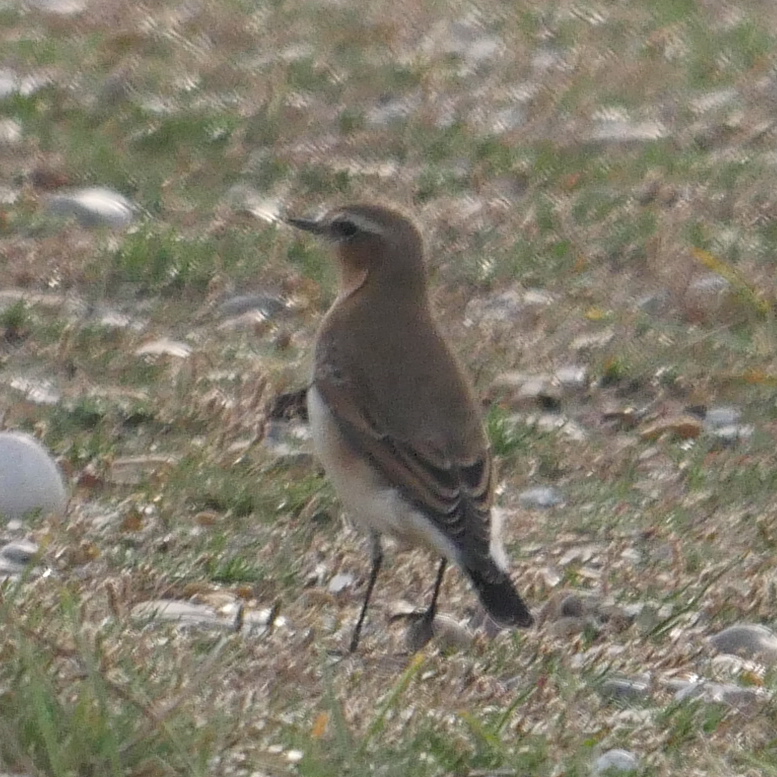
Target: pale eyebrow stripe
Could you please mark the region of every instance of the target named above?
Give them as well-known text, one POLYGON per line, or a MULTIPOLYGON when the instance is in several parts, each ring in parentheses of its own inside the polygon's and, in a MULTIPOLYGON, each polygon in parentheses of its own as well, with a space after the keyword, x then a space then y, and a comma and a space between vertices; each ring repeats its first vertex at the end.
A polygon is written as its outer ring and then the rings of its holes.
POLYGON ((345 220, 350 221, 361 230, 372 234, 381 235, 383 231, 382 227, 375 222, 361 215, 345 211, 337 214, 330 220, 333 222, 339 220, 345 220))

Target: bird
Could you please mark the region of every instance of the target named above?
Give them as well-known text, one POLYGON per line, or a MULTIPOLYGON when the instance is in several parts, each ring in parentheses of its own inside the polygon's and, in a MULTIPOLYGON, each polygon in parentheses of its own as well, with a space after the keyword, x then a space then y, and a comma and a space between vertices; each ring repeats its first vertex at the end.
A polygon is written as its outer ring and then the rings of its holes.
POLYGON ((333 246, 340 274, 337 297, 324 317, 315 339, 312 375, 307 400, 314 450, 344 507, 370 539, 371 568, 362 605, 349 646, 351 654, 357 650, 368 607, 384 558, 381 536, 393 537, 402 548, 420 546, 441 557, 430 603, 422 618, 430 638, 442 581, 449 562, 465 573, 487 613, 502 627, 531 627, 534 618, 510 578, 498 522, 492 512, 494 474, 491 452, 471 383, 432 314, 421 232, 412 219, 393 205, 360 203, 333 208, 317 218, 286 217, 287 224, 325 239, 333 246))

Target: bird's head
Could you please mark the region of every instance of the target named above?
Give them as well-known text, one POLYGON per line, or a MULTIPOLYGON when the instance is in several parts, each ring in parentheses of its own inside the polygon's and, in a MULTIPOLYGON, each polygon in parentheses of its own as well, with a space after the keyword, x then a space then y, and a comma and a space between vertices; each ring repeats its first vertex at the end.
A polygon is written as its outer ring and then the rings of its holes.
POLYGON ((425 293, 426 283, 423 256, 423 245, 420 232, 411 219, 395 209, 380 205, 356 204, 330 210, 318 219, 286 218, 287 224, 323 237, 334 245, 341 271, 341 294, 348 295, 363 287, 380 288, 384 293, 397 292, 408 295, 415 291, 425 293))

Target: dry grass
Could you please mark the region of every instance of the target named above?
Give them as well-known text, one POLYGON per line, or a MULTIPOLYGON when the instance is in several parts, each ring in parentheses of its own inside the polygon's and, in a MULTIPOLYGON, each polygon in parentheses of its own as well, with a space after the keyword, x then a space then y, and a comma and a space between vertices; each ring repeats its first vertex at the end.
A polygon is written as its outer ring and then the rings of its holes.
MULTIPOLYGON (((715 705, 674 702, 669 680, 718 672, 703 638, 736 621, 774 622, 775 244, 774 133, 775 7, 773 3, 618 2, 416 3, 202 1, 190 4, 95 2, 73 18, 7 4, 0 9, 0 66, 46 83, 0 99, 0 118, 19 122, 21 141, 0 145, 0 260, 5 286, 23 289, 28 301, 0 312, 0 389, 6 426, 32 429, 51 447, 77 485, 66 521, 31 524, 49 574, 4 588, 0 718, 2 768, 34 774, 382 774, 588 774, 594 754, 615 746, 635 751, 649 775, 775 775, 774 703, 749 714, 715 705), (363 198, 389 199, 417 213, 426 233, 440 316, 492 403, 491 424, 510 414, 510 402, 489 392, 493 378, 507 370, 547 373, 571 363, 587 367, 591 387, 561 400, 560 412, 586 431, 582 440, 512 419, 498 439, 509 542, 521 588, 536 608, 571 587, 643 609, 635 625, 561 636, 548 624, 532 633, 479 636, 469 650, 449 655, 433 646, 417 659, 404 655, 403 623, 387 623, 393 602, 424 603, 433 579, 428 559, 417 554, 393 558, 380 583, 362 652, 337 662, 328 653, 347 642, 367 569, 366 547, 343 523, 330 489, 305 457, 279 461, 263 440, 266 409, 278 394, 303 385, 312 333, 334 290, 325 250, 234 207, 236 184, 294 211, 363 198), (138 203, 144 215, 126 232, 111 233, 54 221, 44 209, 51 191, 74 185, 110 185, 138 203), (231 617, 280 606, 275 629, 239 632, 146 625, 130 617, 135 604, 161 597, 210 603, 231 617), (731 403, 756 427, 751 438, 725 448, 708 435, 678 440, 671 423, 689 407, 731 403), (513 321, 465 323, 468 302, 527 287, 542 289, 554 300, 513 321), (245 329, 223 329, 217 304, 238 293, 267 293, 289 301, 289 311, 245 329), (606 704, 595 689, 613 674, 649 675, 655 695, 633 706, 606 704), (517 494, 534 484, 559 487, 567 505, 547 512, 523 508, 517 494), (62 398, 53 405, 35 404, 10 386, 19 376, 52 383, 62 398), (159 336, 186 341, 190 357, 139 357, 134 350, 159 336), (117 483, 117 460, 154 454, 136 477, 117 483), (327 584, 337 572, 353 573, 356 583, 333 595, 327 584), (138 327, 101 324, 104 311, 126 314, 138 327), (645 431, 666 421, 665 436, 645 431)), ((444 609, 462 620, 474 614, 474 597, 455 573, 444 587, 444 609)), ((736 681, 774 691, 773 672, 756 669, 736 681)))

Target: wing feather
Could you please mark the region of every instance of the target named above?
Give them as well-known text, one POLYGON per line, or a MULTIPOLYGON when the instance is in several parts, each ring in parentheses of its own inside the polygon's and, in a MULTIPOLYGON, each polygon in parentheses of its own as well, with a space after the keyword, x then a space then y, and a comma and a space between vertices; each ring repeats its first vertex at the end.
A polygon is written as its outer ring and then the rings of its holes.
POLYGON ((402 439, 391 433, 388 422, 375 416, 375 403, 369 401, 365 381, 350 380, 333 368, 330 361, 327 369, 317 369, 314 382, 349 444, 364 455, 392 486, 398 489, 405 499, 431 519, 437 528, 457 546, 466 565, 490 575, 497 571, 490 556, 490 510, 493 492, 491 456, 486 446, 465 458, 456 456, 452 451, 423 439, 402 439))

